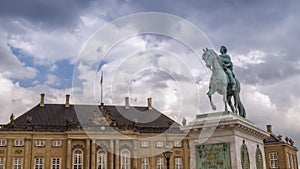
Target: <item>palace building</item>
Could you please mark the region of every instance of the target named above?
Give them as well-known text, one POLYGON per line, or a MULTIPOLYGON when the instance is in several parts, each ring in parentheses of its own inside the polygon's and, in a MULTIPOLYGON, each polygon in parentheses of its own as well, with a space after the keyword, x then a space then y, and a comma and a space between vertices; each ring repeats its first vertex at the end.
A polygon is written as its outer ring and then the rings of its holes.
POLYGON ((171 169, 180 169, 184 168, 188 169, 190 164, 189 157, 189 142, 187 137, 180 129, 180 125, 151 106, 153 101, 148 97, 148 106, 142 107, 130 106, 128 96, 125 100, 125 106, 103 105, 74 105, 69 103, 69 95, 66 95, 66 104, 45 104, 44 99, 45 95, 41 93, 41 102, 37 105, 17 118, 11 116, 9 124, 0 126, 0 169, 5 169, 9 168, 18 169, 27 169, 31 168, 40 169, 140 169, 148 169, 152 168, 161 169, 166 168, 167 162, 163 154, 165 148, 170 146, 172 153, 169 163, 171 169))
POLYGON ((271 134, 269 135, 271 136, 264 140, 264 145, 266 161, 266 167, 272 169, 298 169, 298 164, 297 153, 298 149, 294 146, 294 142, 291 138, 285 137, 285 140, 282 140, 282 136, 280 135, 275 135, 272 130, 272 126, 271 125, 267 125, 267 131, 271 134))
MULTIPOLYGON (((223 118, 217 123, 215 133, 203 143, 198 142, 200 137, 194 137, 192 133, 200 133, 199 125, 204 132, 214 127, 207 123, 207 118, 203 115, 197 115, 195 125, 187 125, 185 121, 182 126, 153 107, 151 98, 147 99, 148 106, 130 106, 128 97, 125 98, 125 105, 82 105, 70 104, 70 95, 66 95, 66 102, 62 104, 45 104, 44 99, 45 95, 41 94, 41 102, 17 118, 11 115, 9 124, 0 125, 0 169, 27 169, 31 168, 38 169, 165 169, 169 163, 170 169, 188 169, 197 166, 210 166, 215 165, 241 166, 246 169, 250 165, 260 169, 298 169, 297 149, 294 145, 294 141, 286 137, 283 141, 281 135, 273 134, 271 125, 267 125, 267 132, 254 127, 253 123, 231 113, 221 112, 223 118), (259 138, 266 138, 261 143, 258 141, 252 144, 248 135, 253 137, 259 134, 259 138), (172 153, 168 162, 163 154, 170 146, 172 153), (206 154, 199 149, 195 150, 196 146, 207 149, 215 150, 206 154), (231 160, 227 157, 221 158, 225 151, 234 156, 231 160), (242 138, 232 139, 227 141, 230 135, 242 138), (215 148, 225 146, 220 151, 215 148), (236 132, 223 132, 228 129, 236 132), (202 120, 206 125, 200 126, 202 120), (184 130, 189 126, 191 130, 184 130), (218 139, 216 135, 222 136, 218 139), (226 164, 226 159, 230 164, 226 164)), ((212 113, 209 117, 214 119, 216 113, 212 113)))

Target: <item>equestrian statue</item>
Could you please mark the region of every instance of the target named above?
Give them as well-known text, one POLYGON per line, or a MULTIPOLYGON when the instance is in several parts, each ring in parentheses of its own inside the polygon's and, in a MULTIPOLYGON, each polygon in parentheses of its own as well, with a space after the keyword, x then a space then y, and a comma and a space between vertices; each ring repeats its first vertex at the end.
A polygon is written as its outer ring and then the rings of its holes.
POLYGON ((225 111, 228 112, 227 103, 230 107, 231 111, 245 118, 246 116, 246 112, 244 107, 239 96, 241 88, 240 84, 238 80, 235 76, 233 72, 233 64, 231 60, 231 57, 227 54, 227 50, 225 46, 221 46, 220 51, 221 54, 219 55, 211 49, 203 49, 204 52, 201 58, 205 61, 206 65, 212 72, 210 79, 208 95, 212 109, 215 110, 217 109, 212 100, 212 96, 216 91, 223 96, 223 100, 225 107, 225 111), (233 95, 234 101, 234 107, 231 100, 233 95))

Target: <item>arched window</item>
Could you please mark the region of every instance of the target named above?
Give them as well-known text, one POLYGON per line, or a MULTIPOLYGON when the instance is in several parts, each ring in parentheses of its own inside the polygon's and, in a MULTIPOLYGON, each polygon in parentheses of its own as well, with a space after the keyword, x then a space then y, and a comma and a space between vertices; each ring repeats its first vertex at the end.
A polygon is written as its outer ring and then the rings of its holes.
POLYGON ((249 169, 250 167, 250 161, 247 147, 245 143, 245 140, 243 140, 243 143, 241 147, 241 161, 242 169, 249 169))
POLYGON ((76 149, 75 151, 74 149, 73 156, 73 169, 82 169, 83 167, 83 154, 82 150, 78 149, 76 149))
POLYGON ((259 145, 257 145, 256 154, 256 165, 257 169, 263 169, 263 157, 259 147, 259 145))
POLYGON ((107 152, 105 150, 101 149, 99 151, 98 149, 97 156, 97 169, 106 169, 107 167, 107 152))
POLYGON ((121 169, 130 169, 130 151, 126 149, 123 149, 121 152, 121 169))

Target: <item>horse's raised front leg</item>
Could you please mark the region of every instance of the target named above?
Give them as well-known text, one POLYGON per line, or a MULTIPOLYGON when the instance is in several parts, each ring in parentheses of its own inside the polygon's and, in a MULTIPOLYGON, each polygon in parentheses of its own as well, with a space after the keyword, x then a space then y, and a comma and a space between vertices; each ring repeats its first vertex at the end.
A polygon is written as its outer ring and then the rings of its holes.
POLYGON ((208 93, 207 91, 207 95, 208 95, 211 107, 213 110, 216 110, 216 106, 214 104, 212 100, 212 96, 215 92, 210 86, 208 93))

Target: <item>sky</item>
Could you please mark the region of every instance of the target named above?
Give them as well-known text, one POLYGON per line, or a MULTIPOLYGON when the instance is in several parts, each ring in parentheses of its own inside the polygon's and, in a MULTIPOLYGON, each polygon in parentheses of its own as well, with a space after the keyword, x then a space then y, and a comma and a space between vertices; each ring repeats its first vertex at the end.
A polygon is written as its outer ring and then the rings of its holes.
MULTIPOLYGON (((300 23, 298 18, 300 2, 296 0, 283 1, 279 0, 254 0, 250 1, 242 0, 229 0, 225 1, 209 0, 188 1, 176 0, 169 1, 165 0, 142 1, 124 0, 91 1, 83 0, 56 0, 50 1, 30 0, 24 1, 11 0, 0 2, 0 108, 0 123, 9 123, 9 117, 12 113, 17 117, 39 103, 41 93, 45 93, 45 103, 64 103, 66 94, 71 94, 72 102, 82 104, 99 104, 100 92, 99 78, 103 70, 103 100, 105 104, 112 104, 123 105, 125 96, 129 96, 131 105, 143 106, 147 105, 147 97, 153 97, 153 106, 180 123, 184 116, 189 121, 193 120, 196 114, 211 112, 206 94, 210 72, 205 66, 197 52, 203 47, 213 48, 219 54, 218 48, 222 45, 226 46, 234 64, 234 73, 241 83, 241 99, 247 111, 247 119, 253 122, 260 128, 266 130, 266 124, 272 124, 274 133, 293 138, 297 147, 300 145, 300 114, 300 90, 298 83, 300 79, 300 23), (150 17, 153 13, 157 13, 156 20, 152 21, 150 17), (144 17, 137 19, 143 12, 149 12, 144 17), (199 43, 198 47, 192 46, 199 43)), ((219 111, 224 110, 220 97, 216 93, 214 97, 219 111)))

